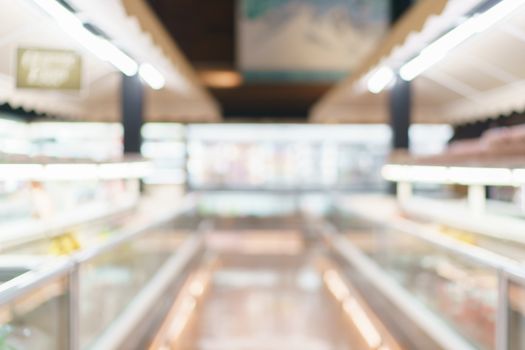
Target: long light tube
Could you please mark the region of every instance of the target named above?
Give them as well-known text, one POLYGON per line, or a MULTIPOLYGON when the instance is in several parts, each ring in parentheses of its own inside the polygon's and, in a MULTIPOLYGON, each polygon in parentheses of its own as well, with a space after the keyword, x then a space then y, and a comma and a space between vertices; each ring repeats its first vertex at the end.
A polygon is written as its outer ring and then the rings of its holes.
POLYGON ((49 164, 45 166, 43 181, 69 181, 94 180, 98 179, 98 166, 95 164, 49 164))
POLYGON ((30 0, 37 5, 46 13, 57 22, 57 23, 65 32, 82 45, 100 59, 104 61, 108 62, 124 74, 128 76, 132 76, 136 74, 138 70, 138 64, 133 59, 107 40, 94 34, 85 28, 80 20, 70 11, 55 0, 30 0))
POLYGON ((140 65, 139 74, 142 80, 146 82, 152 89, 157 90, 162 89, 165 85, 165 79, 162 74, 162 73, 158 71, 155 67, 148 63, 144 63, 140 65))
POLYGON ((0 181, 26 181, 31 180, 42 177, 44 170, 44 166, 39 164, 0 164, 0 181))
POLYGON ((407 81, 411 81, 437 63, 447 55, 446 54, 473 36, 486 30, 500 21, 525 4, 525 0, 503 0, 486 11, 480 14, 474 16, 450 31, 422 50, 420 54, 401 67, 400 72, 400 77, 407 81))
POLYGON ((368 90, 372 93, 377 94, 384 90, 394 79, 395 75, 392 69, 386 66, 382 66, 372 72, 367 84, 368 90))
POLYGON ((388 164, 383 167, 381 172, 384 179, 389 181, 398 182, 411 182, 422 183, 445 184, 472 185, 512 186, 521 186, 525 184, 525 169, 496 168, 486 167, 464 167, 458 166, 454 167, 423 165, 418 166, 391 164, 388 164))
POLYGON ((91 164, 66 163, 46 164, 19 164, 15 163, 9 164, 4 163, 0 164, 0 182, 5 181, 55 181, 102 180, 131 179, 143 178, 151 175, 152 170, 150 162, 142 162, 113 163, 91 164))

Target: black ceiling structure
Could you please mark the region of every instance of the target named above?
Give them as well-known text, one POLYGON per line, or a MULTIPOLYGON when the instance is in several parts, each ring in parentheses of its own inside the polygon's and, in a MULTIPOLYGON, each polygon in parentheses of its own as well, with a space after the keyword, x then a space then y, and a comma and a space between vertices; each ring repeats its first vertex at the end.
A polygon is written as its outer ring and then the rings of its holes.
MULTIPOLYGON (((148 1, 178 45, 197 71, 211 68, 237 70, 236 56, 236 22, 237 0, 149 0, 148 1)), ((331 83, 291 83, 248 83, 232 88, 210 88, 211 92, 221 105, 226 122, 242 120, 259 122, 263 121, 282 122, 303 122, 307 121, 308 110, 331 88, 331 83)), ((390 2, 391 14, 391 21, 395 22, 412 4, 414 0, 385 0, 390 2)))
MULTIPOLYGON (((147 0, 162 22, 197 72, 216 69, 236 71, 238 66, 236 59, 236 22, 237 0, 147 0)), ((306 122, 309 109, 331 88, 332 83, 306 83, 290 82, 268 83, 262 82, 258 83, 250 82, 231 88, 209 88, 212 94, 221 105, 225 122, 306 122)), ((12 114, 30 120, 53 117, 12 108, 8 105, 1 105, 0 111, 12 114)), ((384 0, 391 2, 391 17, 394 22, 415 0, 384 0)))
MULTIPOLYGON (((236 56, 236 10, 237 2, 233 0, 147 0, 196 70, 217 69, 237 70, 236 56)), ((232 88, 210 88, 211 92, 221 105, 226 122, 230 121, 265 122, 306 122, 309 108, 330 89, 331 84, 325 83, 295 83, 248 83, 232 88)))

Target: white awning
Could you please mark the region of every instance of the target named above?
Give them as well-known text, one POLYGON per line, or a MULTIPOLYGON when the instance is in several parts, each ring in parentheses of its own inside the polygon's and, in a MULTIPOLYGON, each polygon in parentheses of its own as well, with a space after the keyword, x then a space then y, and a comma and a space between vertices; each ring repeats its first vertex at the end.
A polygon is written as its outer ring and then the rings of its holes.
MULTIPOLYGON (((14 107, 69 119, 104 121, 120 121, 120 95, 121 73, 109 64, 100 60, 72 38, 50 18, 28 0, 0 0, 0 51, 0 103, 7 103, 14 107), (15 59, 16 51, 18 47, 41 48, 50 48, 74 50, 83 56, 83 88, 79 92, 31 90, 17 89, 15 85, 16 63, 15 59)), ((150 63, 162 73, 166 80, 166 87, 157 91, 147 88, 146 95, 146 116, 147 120, 178 121, 216 121, 220 119, 220 111, 217 103, 203 87, 188 63, 144 0, 71 0, 70 2, 79 12, 81 18, 103 30, 123 50, 140 62, 150 63)))
MULTIPOLYGON (((451 51, 441 60, 413 81, 413 118, 415 122, 448 123, 458 123, 525 111, 525 70, 522 65, 525 60, 525 5, 489 29, 472 37, 451 51)), ((373 69, 382 64, 396 70, 445 32, 456 25, 462 17, 484 1, 478 0, 427 0, 420 2, 398 23, 385 41, 369 59, 365 61, 359 70, 328 93, 311 111, 311 120, 317 122, 361 122, 369 120, 386 122, 388 118, 388 90, 384 91, 377 95, 370 93, 363 84, 363 77, 373 69)))

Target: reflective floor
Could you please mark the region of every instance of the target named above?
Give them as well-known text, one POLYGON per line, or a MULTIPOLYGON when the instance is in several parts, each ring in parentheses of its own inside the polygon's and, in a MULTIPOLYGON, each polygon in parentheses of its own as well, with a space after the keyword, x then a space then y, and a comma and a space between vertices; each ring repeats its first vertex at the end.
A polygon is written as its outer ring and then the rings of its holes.
MULTIPOLYGON (((218 264, 211 280, 209 291, 177 343, 176 349, 229 350, 243 349, 252 350, 288 349, 307 350, 335 350, 358 349, 359 340, 352 333, 350 325, 342 310, 325 289, 315 264, 318 254, 314 248, 307 248, 293 252, 293 232, 282 232, 281 241, 291 249, 287 253, 271 254, 269 247, 266 253, 261 245, 255 254, 253 248, 250 254, 237 254, 230 252, 218 253, 218 264)), ((279 238, 279 231, 274 237, 279 238)))

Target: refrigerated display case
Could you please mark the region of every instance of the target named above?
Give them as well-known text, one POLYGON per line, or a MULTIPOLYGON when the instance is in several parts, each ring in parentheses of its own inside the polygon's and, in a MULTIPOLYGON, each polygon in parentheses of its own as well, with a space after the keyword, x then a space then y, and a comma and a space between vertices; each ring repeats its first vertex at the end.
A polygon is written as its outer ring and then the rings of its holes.
POLYGON ((333 249, 346 258, 358 272, 359 278, 367 280, 381 294, 399 307, 397 311, 407 314, 438 340, 445 349, 504 349, 500 344, 520 342, 520 316, 514 312, 513 326, 507 329, 506 308, 510 304, 510 310, 519 310, 516 295, 520 295, 520 288, 509 278, 510 271, 522 271, 522 260, 505 252, 505 248, 523 258, 523 251, 517 252, 511 242, 499 241, 499 251, 458 236, 444 234, 433 225, 412 221, 401 216, 391 217, 388 209, 380 208, 373 213, 370 205, 361 204, 361 210, 355 210, 343 200, 338 203, 338 211, 330 219, 337 228, 333 230, 333 249))
POLYGON ((184 186, 187 180, 186 168, 187 152, 186 139, 187 127, 181 124, 173 123, 146 123, 142 128, 142 134, 143 142, 141 148, 141 152, 142 156, 152 161, 155 170, 149 177, 145 178, 145 183, 149 185, 161 185, 184 186))
POLYGON ((73 122, 46 122, 38 121, 27 124, 28 134, 31 147, 31 156, 42 156, 62 158, 81 159, 90 159, 100 161, 122 158, 123 154, 123 129, 121 124, 117 123, 73 122))
POLYGON ((167 288, 173 281, 166 278, 154 278, 162 272, 170 276, 174 276, 173 271, 168 271, 166 267, 174 264, 167 264, 177 253, 181 245, 193 232, 183 231, 176 231, 171 227, 167 227, 150 230, 144 234, 103 253, 82 261, 78 271, 80 308, 79 313, 79 341, 81 349, 107 346, 107 343, 115 343, 114 334, 120 323, 128 323, 132 321, 127 318, 135 305, 139 303, 140 295, 147 288, 159 290, 154 293, 158 298, 163 286, 167 288))
POLYGON ((202 235, 198 234, 200 220, 195 215, 190 202, 178 209, 150 215, 148 220, 130 225, 108 239, 64 257, 47 256, 36 250, 26 249, 26 255, 13 255, 10 260, 4 254, 0 260, 0 276, 2 280, 0 286, 0 346, 4 349, 39 349, 46 350, 102 348, 117 348, 127 341, 145 336, 139 334, 156 325, 157 318, 162 317, 162 309, 156 309, 163 299, 169 302, 191 263, 198 255, 202 245, 202 235))
POLYGON ((84 223, 116 215, 130 210, 138 205, 140 197, 139 179, 149 172, 149 164, 142 159, 126 159, 119 161, 96 163, 92 161, 84 161, 73 163, 60 159, 21 157, 4 157, 0 163, 0 187, 3 191, 0 195, 0 205, 4 211, 0 218, 0 252, 13 246, 44 238, 51 238, 65 233, 84 223))
POLYGON ((263 125, 232 124, 228 125, 189 125, 188 130, 188 180, 191 188, 197 190, 270 190, 281 191, 339 189, 346 190, 377 190, 383 188, 384 183, 377 174, 387 156, 389 148, 390 132, 386 125, 338 125, 337 127, 324 125, 263 125))
POLYGON ((26 266, 20 267, 2 265, 0 269, 3 279, 0 288, 1 305, 0 310, 1 317, 0 336, 0 345, 2 349, 16 350, 33 349, 53 349, 62 350, 71 349, 69 331, 71 294, 69 288, 71 280, 70 274, 72 267, 71 263, 58 261, 35 267, 29 271, 26 266))

